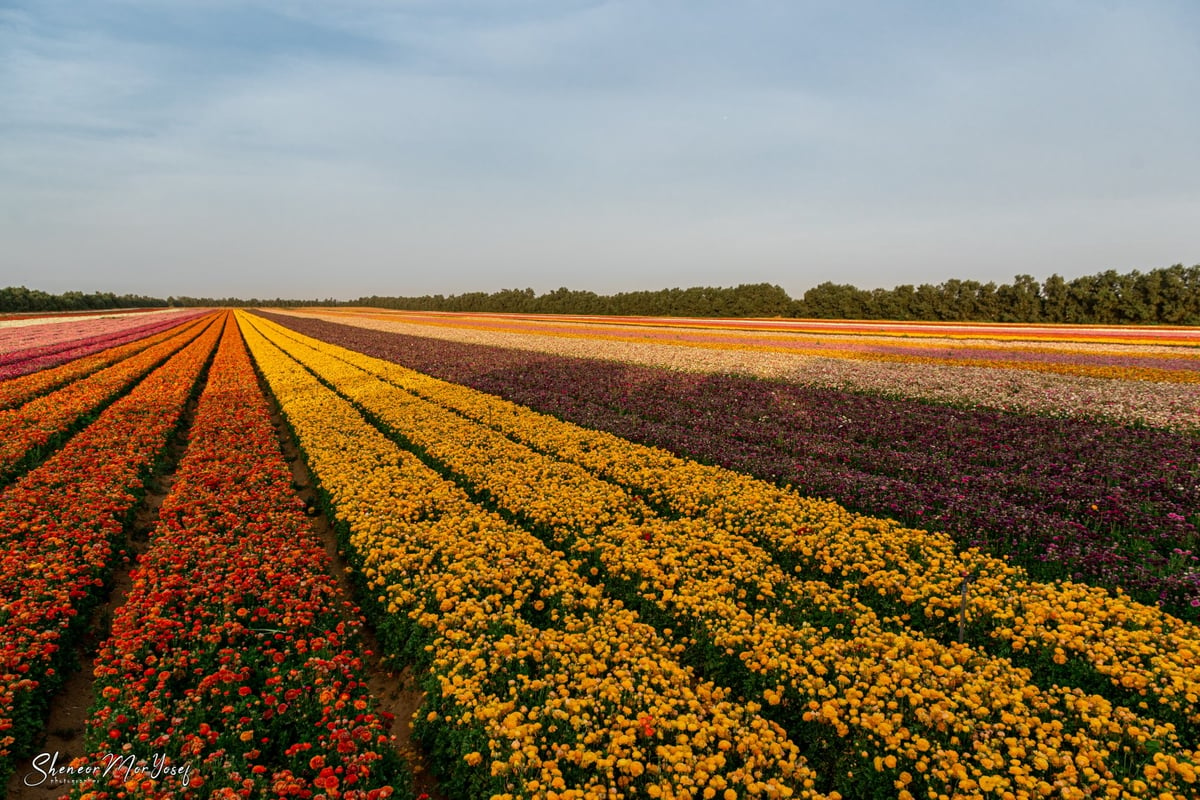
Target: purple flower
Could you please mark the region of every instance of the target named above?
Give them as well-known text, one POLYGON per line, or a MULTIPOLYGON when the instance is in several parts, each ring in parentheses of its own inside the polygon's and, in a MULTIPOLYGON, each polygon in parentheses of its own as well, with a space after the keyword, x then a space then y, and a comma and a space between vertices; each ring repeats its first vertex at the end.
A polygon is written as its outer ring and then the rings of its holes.
POLYGON ((292 329, 525 405, 568 421, 793 487, 802 494, 831 498, 854 511, 896 518, 912 526, 944 530, 963 545, 977 544, 1020 565, 1035 567, 1040 579, 1071 576, 1102 586, 1120 586, 1147 603, 1160 596, 1174 613, 1192 612, 1188 567, 1171 550, 1191 547, 1198 526, 1179 512, 1200 506, 1200 491, 1192 477, 1199 466, 1193 438, 1154 428, 1134 429, 1061 415, 1057 418, 953 406, 728 374, 700 374, 595 358, 583 358, 373 330, 308 318, 263 314, 292 329))

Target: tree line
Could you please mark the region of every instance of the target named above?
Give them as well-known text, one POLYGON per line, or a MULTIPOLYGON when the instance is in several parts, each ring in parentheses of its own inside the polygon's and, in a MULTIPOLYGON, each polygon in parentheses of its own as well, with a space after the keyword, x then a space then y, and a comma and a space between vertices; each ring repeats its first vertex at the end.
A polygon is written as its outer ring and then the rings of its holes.
POLYGON ((323 299, 299 300, 279 298, 269 299, 252 298, 248 299, 230 297, 218 298, 184 296, 163 298, 132 294, 117 295, 110 292, 85 293, 77 291, 70 291, 60 294, 53 294, 21 286, 0 288, 0 313, 30 313, 138 308, 195 307, 252 307, 273 306, 286 307, 347 305, 352 304, 331 298, 323 299))
POLYGON ((940 284, 902 285, 889 289, 862 290, 852 286, 827 282, 808 290, 798 304, 797 317, 918 321, 965 321, 1027 323, 1200 325, 1200 266, 1175 265, 1146 272, 1119 273, 1114 270, 1067 280, 1056 274, 1040 283, 1030 275, 1019 275, 1007 284, 951 279, 940 284))
POLYGON ((795 318, 1028 323, 1200 325, 1200 266, 1177 266, 1124 273, 1111 270, 1067 281, 1056 273, 1040 283, 1030 275, 1017 275, 1010 284, 951 279, 939 284, 901 285, 888 289, 863 290, 851 285, 826 282, 807 290, 800 299, 791 298, 780 286, 764 283, 724 287, 679 288, 600 295, 590 291, 562 288, 538 295, 531 289, 410 297, 373 295, 343 302, 332 298, 308 300, 170 297, 163 299, 127 294, 67 292, 59 296, 15 286, 0 290, 0 312, 33 312, 131 307, 306 306, 368 306, 395 310, 690 317, 791 317, 795 318))
POLYGON ((755 317, 794 316, 795 302, 780 286, 764 284, 743 284, 733 288, 711 287, 676 288, 651 291, 623 292, 611 295, 599 295, 593 292, 561 288, 537 296, 532 289, 508 289, 493 293, 476 292, 449 296, 438 295, 415 297, 365 297, 355 302, 362 305, 401 310, 463 312, 506 312, 510 313, 701 317, 755 317))
POLYGON ((52 294, 38 290, 32 290, 23 286, 0 288, 0 312, 39 312, 100 310, 120 308, 135 308, 164 307, 168 305, 166 301, 158 298, 131 294, 117 295, 110 292, 85 293, 77 291, 70 291, 59 294, 52 294))
POLYGON ((744 284, 731 288, 693 287, 599 295, 593 292, 562 288, 537 296, 532 289, 413 297, 364 296, 351 304, 416 311, 719 317, 779 317, 877 320, 1097 324, 1151 324, 1200 325, 1200 266, 1175 266, 1123 273, 1112 270, 1067 281, 1056 273, 1041 283, 1028 274, 1017 275, 1010 284, 951 279, 939 284, 901 285, 888 289, 863 290, 851 285, 826 282, 807 290, 800 299, 792 299, 780 286, 768 284, 744 284))

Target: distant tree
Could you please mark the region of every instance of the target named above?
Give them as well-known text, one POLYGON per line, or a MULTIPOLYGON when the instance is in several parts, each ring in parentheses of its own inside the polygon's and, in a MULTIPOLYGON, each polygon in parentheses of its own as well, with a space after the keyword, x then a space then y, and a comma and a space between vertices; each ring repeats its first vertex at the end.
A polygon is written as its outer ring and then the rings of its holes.
POLYGON ((1044 316, 1043 299, 1038 282, 1032 276, 1025 274, 1018 274, 1012 284, 1004 284, 997 288, 995 311, 990 319, 1002 322, 1021 322, 1032 323, 1042 321, 1044 316))
POLYGON ((858 298, 858 289, 851 285, 825 282, 806 291, 803 297, 803 307, 805 316, 824 319, 851 319, 862 318, 867 304, 858 298))
POLYGON ((934 321, 939 319, 940 295, 938 288, 930 284, 921 284, 916 289, 912 298, 911 308, 912 320, 934 321))
POLYGON ((1120 300, 1118 317, 1120 321, 1135 324, 1150 324, 1157 321, 1158 309, 1157 296, 1159 292, 1155 284, 1159 282, 1156 276, 1142 274, 1137 269, 1120 277, 1120 300))
POLYGON ((783 288, 777 285, 762 283, 757 284, 743 284, 738 286, 735 291, 739 299, 739 315, 761 317, 780 317, 789 315, 792 304, 792 300, 783 288))
POLYGON ((1043 320, 1052 323, 1067 323, 1071 304, 1069 286, 1061 276, 1056 273, 1050 276, 1043 284, 1042 290, 1043 300, 1043 320))
POLYGON ((903 284, 896 287, 890 292, 889 307, 880 309, 880 318, 902 321, 914 319, 913 312, 913 305, 916 293, 913 284, 903 284))
POLYGON ((1074 279, 1067 284, 1067 298, 1066 313, 1064 321, 1071 324, 1081 324, 1097 321, 1094 315, 1096 284, 1097 286, 1096 276, 1081 276, 1074 279))
POLYGON ((993 281, 978 285, 976 303, 976 319, 983 321, 995 321, 1000 313, 1000 304, 999 289, 993 281))
POLYGON ((1160 297, 1157 307, 1157 315, 1158 321, 1165 324, 1182 325, 1200 325, 1200 265, 1185 269, 1180 263, 1167 268, 1154 271, 1160 274, 1160 297))
POLYGON ((955 300, 958 292, 959 279, 950 279, 934 287, 935 295, 933 320, 946 321, 955 319, 956 313, 955 300))
POLYGON ((1121 275, 1111 268, 1093 277, 1091 292, 1091 319, 1097 324, 1115 324, 1121 321, 1123 280, 1121 275))
POLYGON ((1031 275, 1017 275, 1011 284, 981 283, 975 280, 949 279, 940 284, 899 285, 892 289, 861 290, 853 286, 826 281, 807 290, 800 299, 792 299, 780 286, 764 283, 722 287, 697 287, 634 291, 605 295, 563 287, 539 296, 531 288, 412 297, 371 295, 345 302, 332 298, 284 299, 202 298, 172 295, 165 300, 141 295, 70 291, 57 296, 20 286, 0 289, 0 311, 11 313, 137 307, 359 305, 404 310, 719 317, 798 317, 864 319, 1200 325, 1200 265, 1186 268, 1180 264, 1143 273, 1136 270, 1124 274, 1111 270, 1067 281, 1055 273, 1040 285, 1031 275))

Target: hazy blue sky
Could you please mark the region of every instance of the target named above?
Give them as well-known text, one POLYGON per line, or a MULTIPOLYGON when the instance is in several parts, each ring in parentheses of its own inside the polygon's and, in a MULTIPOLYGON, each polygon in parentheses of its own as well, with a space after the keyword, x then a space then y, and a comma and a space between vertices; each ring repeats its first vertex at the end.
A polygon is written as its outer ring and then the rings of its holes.
POLYGON ((1021 272, 1038 277, 1200 263, 1200 3, 1161 1, 896 2, 467 0, 296 0, 272 2, 0 0, 0 285, 166 294, 353 298, 365 294, 416 294, 565 286, 599 292, 770 281, 797 295, 826 279, 869 287, 964 278, 1002 282, 1021 272))

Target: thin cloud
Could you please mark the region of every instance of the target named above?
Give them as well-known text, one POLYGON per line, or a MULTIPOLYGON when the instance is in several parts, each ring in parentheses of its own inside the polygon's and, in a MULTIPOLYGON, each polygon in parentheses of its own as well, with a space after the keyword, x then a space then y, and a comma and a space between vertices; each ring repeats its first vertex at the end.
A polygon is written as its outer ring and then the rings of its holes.
POLYGON ((6 281, 52 290, 92 288, 155 293, 353 296, 568 286, 604 291, 702 283, 775 282, 794 294, 830 278, 871 286, 965 278, 1005 281, 1018 272, 1075 274, 1200 260, 1187 220, 1200 202, 1200 155, 1192 143, 1200 85, 1200 53, 1188 34, 1200 20, 1194 7, 1166 2, 1120 5, 939 6, 935 12, 883 3, 554 2, 155 3, 25 3, 0 11, 0 234, 6 242, 6 281))

